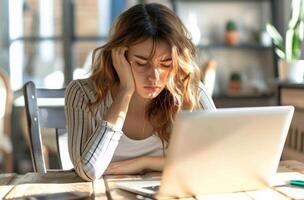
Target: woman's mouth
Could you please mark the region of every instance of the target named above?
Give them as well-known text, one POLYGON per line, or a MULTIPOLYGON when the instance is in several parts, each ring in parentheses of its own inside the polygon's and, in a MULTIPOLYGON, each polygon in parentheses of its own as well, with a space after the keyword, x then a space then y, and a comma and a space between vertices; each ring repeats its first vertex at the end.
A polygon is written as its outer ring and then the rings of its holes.
POLYGON ((145 89, 151 92, 153 92, 157 91, 162 87, 156 86, 144 86, 145 89))

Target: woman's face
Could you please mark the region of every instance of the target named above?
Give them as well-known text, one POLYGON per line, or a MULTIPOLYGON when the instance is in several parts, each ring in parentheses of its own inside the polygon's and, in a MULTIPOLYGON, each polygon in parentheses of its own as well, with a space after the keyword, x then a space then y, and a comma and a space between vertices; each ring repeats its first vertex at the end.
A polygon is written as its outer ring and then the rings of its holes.
POLYGON ((164 42, 158 42, 154 45, 156 45, 155 52, 150 60, 149 60, 153 46, 153 42, 151 38, 144 41, 128 47, 128 51, 127 58, 131 65, 135 81, 136 89, 136 93, 143 98, 148 99, 152 99, 158 96, 163 89, 165 88, 169 74, 172 68, 172 64, 171 49, 168 43, 164 42))

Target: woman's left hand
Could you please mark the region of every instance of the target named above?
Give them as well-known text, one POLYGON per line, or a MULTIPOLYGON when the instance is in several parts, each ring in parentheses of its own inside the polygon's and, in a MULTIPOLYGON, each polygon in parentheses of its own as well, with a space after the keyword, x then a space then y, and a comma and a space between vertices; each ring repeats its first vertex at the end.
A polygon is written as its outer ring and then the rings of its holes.
POLYGON ((140 157, 138 158, 127 160, 110 163, 108 167, 104 173, 104 175, 117 174, 135 174, 140 173, 146 168, 146 164, 145 157, 140 157))
POLYGON ((110 164, 104 173, 104 175, 117 174, 136 174, 141 173, 147 170, 158 171, 162 171, 164 165, 165 159, 165 158, 161 156, 159 157, 151 157, 147 156, 145 157, 141 157, 133 159, 122 161, 115 162, 111 163, 110 164))

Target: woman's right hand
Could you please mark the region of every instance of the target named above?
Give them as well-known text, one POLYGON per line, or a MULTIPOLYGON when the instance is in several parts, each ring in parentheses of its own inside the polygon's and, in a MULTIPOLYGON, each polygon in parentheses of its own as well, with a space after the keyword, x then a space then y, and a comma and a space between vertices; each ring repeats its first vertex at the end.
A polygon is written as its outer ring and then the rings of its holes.
POLYGON ((112 49, 111 56, 112 54, 112 61, 115 69, 119 77, 120 81, 120 89, 130 93, 131 94, 133 94, 135 90, 135 84, 132 70, 131 65, 128 61, 126 57, 126 51, 129 49, 126 47, 120 47, 112 49))

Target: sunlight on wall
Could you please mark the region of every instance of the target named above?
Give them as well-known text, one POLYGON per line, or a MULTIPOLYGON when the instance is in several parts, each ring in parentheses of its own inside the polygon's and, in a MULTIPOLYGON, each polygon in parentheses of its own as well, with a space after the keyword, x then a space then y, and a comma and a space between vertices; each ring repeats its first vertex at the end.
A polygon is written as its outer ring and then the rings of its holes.
MULTIPOLYGON (((10 80, 12 85, 12 89, 15 90, 21 87, 22 85, 23 78, 22 77, 22 72, 23 72, 22 68, 24 59, 23 52, 23 47, 24 47, 23 43, 19 42, 14 42, 10 47, 9 49, 10 53, 9 59, 10 65, 10 75, 11 73, 10 80)), ((13 1, 9 1, 9 35, 10 39, 15 39, 22 36, 23 34, 22 12, 23 4, 23 0, 17 0, 13 1)))
POLYGON ((111 15, 110 10, 111 12, 110 5, 110 0, 99 0, 98 3, 98 10, 101 12, 98 12, 98 22, 101 23, 102 21, 102 25, 98 26, 99 30, 98 30, 101 36, 105 36, 109 34, 108 33, 110 28, 110 17, 111 15))
MULTIPOLYGON (((40 36, 43 37, 48 37, 53 36, 54 32, 54 5, 53 0, 43 0, 43 4, 41 1, 39 4, 39 13, 40 17, 39 18, 40 36)), ((40 51, 39 51, 41 58, 44 62, 47 62, 53 59, 54 59, 55 54, 54 50, 55 50, 53 41, 42 41, 40 45, 40 51)))
POLYGON ((23 34, 23 29, 22 16, 23 0, 15 0, 13 1, 9 1, 9 26, 10 28, 9 33, 10 39, 14 39, 22 36, 23 34))
POLYGON ((57 71, 53 72, 46 76, 44 80, 44 85, 48 88, 62 88, 64 81, 64 75, 62 71, 57 71))
POLYGON ((9 52, 10 68, 10 72, 11 76, 10 77, 11 85, 13 90, 16 90, 22 87, 23 82, 23 78, 22 74, 23 72, 22 68, 24 60, 24 53, 23 55, 24 44, 21 42, 19 41, 12 43, 9 49, 10 53, 9 52))

